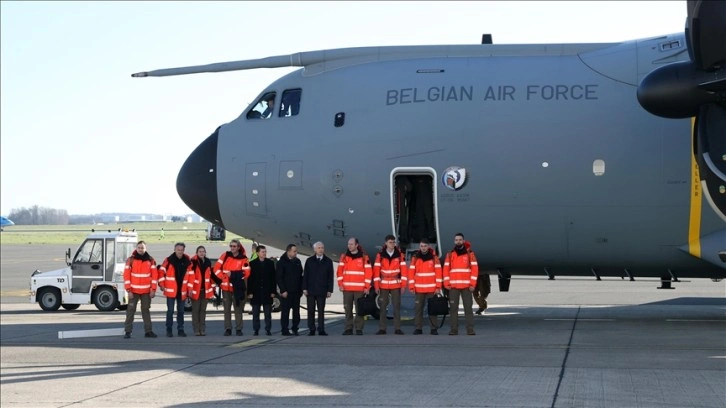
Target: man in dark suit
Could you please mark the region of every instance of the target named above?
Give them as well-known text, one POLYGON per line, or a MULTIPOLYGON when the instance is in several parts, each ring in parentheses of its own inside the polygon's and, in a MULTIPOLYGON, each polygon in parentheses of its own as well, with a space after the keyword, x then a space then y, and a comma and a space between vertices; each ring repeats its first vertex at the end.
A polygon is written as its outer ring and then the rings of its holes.
POLYGON ((334 280, 334 271, 332 259, 324 255, 324 244, 321 242, 317 242, 312 246, 316 254, 308 258, 305 262, 302 287, 303 293, 307 298, 308 322, 309 336, 314 336, 316 331, 315 316, 315 309, 318 308, 318 322, 317 326, 318 334, 323 336, 327 335, 324 328, 324 312, 326 299, 332 296, 334 280))
POLYGON ((258 335, 260 327, 260 305, 264 310, 265 329, 267 335, 271 335, 271 312, 273 300, 276 295, 276 274, 274 262, 266 257, 266 247, 263 245, 258 245, 256 249, 258 258, 250 262, 250 275, 248 281, 248 296, 252 306, 254 335, 258 335))
POLYGON ((293 244, 289 244, 286 249, 286 253, 281 256, 276 265, 277 276, 277 284, 279 288, 281 304, 281 309, 280 322, 283 336, 298 335, 300 319, 300 299, 302 295, 302 286, 303 266, 300 260, 297 256, 297 246, 293 244), (291 309, 293 314, 292 325, 292 334, 289 329, 289 317, 291 309))

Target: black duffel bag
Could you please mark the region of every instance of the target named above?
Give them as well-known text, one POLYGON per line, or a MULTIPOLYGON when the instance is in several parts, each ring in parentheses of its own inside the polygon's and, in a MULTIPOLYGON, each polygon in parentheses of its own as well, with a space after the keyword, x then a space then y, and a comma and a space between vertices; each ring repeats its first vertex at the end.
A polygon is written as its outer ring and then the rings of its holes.
POLYGON ((427 299, 427 307, 428 315, 447 315, 449 312, 449 302, 447 298, 443 296, 434 296, 427 299))
POLYGON ((370 295, 365 295, 361 297, 356 300, 356 305, 357 315, 362 317, 369 315, 374 315, 377 309, 375 296, 370 295))

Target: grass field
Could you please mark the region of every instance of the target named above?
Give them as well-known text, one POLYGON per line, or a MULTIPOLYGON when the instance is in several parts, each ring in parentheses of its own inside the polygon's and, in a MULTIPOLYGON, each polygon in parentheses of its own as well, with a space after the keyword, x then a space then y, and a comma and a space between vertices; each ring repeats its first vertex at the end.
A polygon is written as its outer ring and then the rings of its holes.
MULTIPOLYGON (((130 230, 135 229, 139 235, 139 239, 159 243, 166 243, 185 242, 189 243, 205 241, 207 223, 197 223, 141 222, 139 223, 126 223, 99 225, 16 225, 4 228, 0 235, 0 242, 4 245, 53 244, 67 244, 73 246, 78 246, 92 230, 101 231, 124 229, 130 230), (161 228, 164 228, 164 238, 159 240, 161 228)), ((235 238, 245 241, 250 241, 227 230, 226 241, 235 238)))

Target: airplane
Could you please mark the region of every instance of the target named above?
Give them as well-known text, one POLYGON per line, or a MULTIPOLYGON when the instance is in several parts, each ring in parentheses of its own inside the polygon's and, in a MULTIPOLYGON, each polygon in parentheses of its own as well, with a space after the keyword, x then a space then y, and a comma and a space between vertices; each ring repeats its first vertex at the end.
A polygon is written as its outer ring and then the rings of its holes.
POLYGON ((0 216, 0 227, 10 226, 15 225, 15 223, 6 217, 2 216, 0 216))
POLYGON ((310 254, 313 242, 323 241, 328 255, 337 260, 350 237, 357 237, 370 255, 382 246, 385 234, 394 234, 408 254, 426 237, 440 254, 452 248, 454 233, 463 232, 477 255, 480 268, 499 276, 499 291, 508 291, 512 275, 617 277, 632 280, 643 277, 660 278, 663 289, 681 277, 723 279, 726 273, 726 2, 688 1, 685 32, 617 43, 492 44, 490 34, 474 45, 393 46, 332 49, 135 73, 132 77, 152 77, 292 66, 301 68, 270 83, 238 118, 220 126, 194 150, 178 172, 177 193, 190 208, 207 220, 251 239, 281 248, 295 242, 302 254, 310 254), (249 140, 266 141, 250 155, 249 140))

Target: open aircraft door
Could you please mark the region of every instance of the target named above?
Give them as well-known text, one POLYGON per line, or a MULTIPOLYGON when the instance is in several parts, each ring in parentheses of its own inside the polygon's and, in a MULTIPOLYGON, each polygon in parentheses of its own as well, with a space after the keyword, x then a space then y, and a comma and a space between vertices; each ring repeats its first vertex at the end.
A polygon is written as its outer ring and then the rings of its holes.
POLYGON ((407 262, 411 260, 409 255, 417 250, 421 239, 426 238, 439 255, 439 233, 437 195, 437 175, 435 169, 428 167, 399 167, 393 169, 391 173, 391 199, 392 229, 393 233, 398 239, 401 249, 406 251, 407 262))

